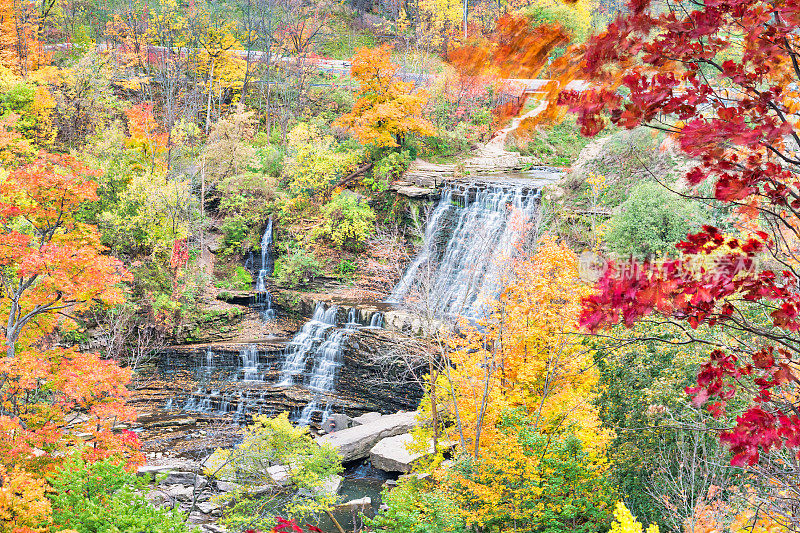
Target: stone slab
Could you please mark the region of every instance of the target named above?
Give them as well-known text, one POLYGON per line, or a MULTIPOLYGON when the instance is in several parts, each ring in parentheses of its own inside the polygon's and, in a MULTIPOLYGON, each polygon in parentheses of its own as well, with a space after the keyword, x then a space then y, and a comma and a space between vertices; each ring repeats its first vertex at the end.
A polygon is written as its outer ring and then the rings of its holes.
POLYGON ((337 451, 344 462, 367 458, 370 451, 378 442, 384 438, 406 433, 419 424, 417 412, 400 412, 389 415, 385 415, 370 422, 320 437, 316 440, 320 445, 329 444, 337 451))

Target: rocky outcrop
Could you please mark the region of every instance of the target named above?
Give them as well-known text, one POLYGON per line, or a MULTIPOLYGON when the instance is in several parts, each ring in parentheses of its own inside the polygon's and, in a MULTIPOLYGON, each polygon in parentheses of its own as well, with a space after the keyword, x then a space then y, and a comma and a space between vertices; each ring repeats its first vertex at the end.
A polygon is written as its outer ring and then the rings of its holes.
POLYGON ((390 415, 385 415, 364 424, 319 437, 316 441, 321 445, 330 445, 338 452, 344 463, 368 457, 371 449, 379 442, 385 438, 406 433, 412 428, 419 424, 417 412, 400 412, 390 415))
POLYGON ((374 468, 388 472, 410 473, 416 461, 417 461, 428 454, 422 453, 412 453, 408 451, 408 445, 412 443, 414 437, 409 433, 402 434, 385 438, 380 441, 370 450, 369 457, 371 463, 374 468))

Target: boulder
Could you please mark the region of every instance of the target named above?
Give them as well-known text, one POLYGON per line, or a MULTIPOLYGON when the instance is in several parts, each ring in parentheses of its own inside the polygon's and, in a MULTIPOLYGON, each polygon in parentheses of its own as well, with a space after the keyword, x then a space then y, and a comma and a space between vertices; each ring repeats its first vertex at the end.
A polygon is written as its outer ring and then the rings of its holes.
POLYGON ((163 485, 173 485, 177 484, 201 487, 205 486, 208 483, 205 477, 193 472, 170 472, 161 483, 163 485))
POLYGON ((371 449, 381 440, 385 438, 406 433, 411 429, 419 424, 417 412, 401 412, 390 415, 386 415, 364 424, 319 437, 317 441, 320 445, 329 444, 336 450, 344 462, 352 461, 368 457, 371 449))
POLYGON ((287 466, 279 465, 274 465, 267 468, 267 474, 272 481, 277 485, 282 486, 287 483, 288 483, 291 477, 291 472, 287 466))
POLYGON ((341 504, 337 505, 336 508, 342 510, 363 510, 371 506, 372 502, 370 497, 363 497, 363 498, 351 500, 341 504))
POLYGON ((163 490, 170 496, 170 497, 180 501, 191 501, 194 495, 195 490, 192 486, 178 485, 173 485, 163 490))
POLYGON ((348 416, 344 414, 331 414, 323 424, 322 429, 329 433, 331 433, 352 427, 353 425, 352 419, 348 416))
POLYGON ((378 412, 369 412, 361 415, 357 417, 352 418, 353 425, 361 425, 375 420, 384 415, 378 412))
MULTIPOLYGON (((383 439, 374 446, 370 451, 369 458, 373 467, 387 472, 411 473, 415 461, 429 454, 425 453, 410 453, 406 446, 413 441, 413 437, 409 432, 404 434, 388 437, 383 439)), ((430 445, 432 449, 432 442, 430 445)))

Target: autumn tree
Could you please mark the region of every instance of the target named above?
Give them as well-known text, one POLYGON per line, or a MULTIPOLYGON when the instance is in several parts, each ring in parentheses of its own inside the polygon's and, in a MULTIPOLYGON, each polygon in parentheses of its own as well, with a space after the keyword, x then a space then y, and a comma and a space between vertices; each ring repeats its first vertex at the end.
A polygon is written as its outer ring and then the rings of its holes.
POLYGON ((380 147, 398 147, 403 145, 408 134, 433 135, 435 131, 429 121, 422 116, 422 108, 427 100, 427 94, 423 91, 414 92, 411 84, 394 79, 401 67, 391 61, 391 46, 384 45, 373 49, 363 48, 358 50, 351 63, 352 76, 361 84, 352 111, 339 118, 336 123, 339 127, 350 128, 362 144, 380 147))
MULTIPOLYGON (((611 434, 601 426, 592 398, 597 379, 590 352, 576 335, 582 298, 588 294, 588 289, 578 276, 577 256, 564 245, 544 237, 533 254, 516 258, 509 279, 489 318, 461 328, 451 338, 448 356, 454 367, 442 389, 452 387, 455 404, 448 405, 452 439, 460 440, 462 453, 456 467, 442 474, 443 481, 461 502, 468 523, 487 530, 502 524, 525 524, 526 530, 593 530, 606 519, 602 510, 606 493, 605 447, 611 434), (571 500, 571 512, 561 507, 571 500)), ((448 394, 440 393, 441 399, 447 406, 448 394)))
MULTIPOLYGON (((40 514, 49 512, 49 506, 41 501, 41 477, 70 455, 79 454, 91 460, 119 453, 136 463, 138 439, 132 433, 115 431, 116 424, 131 418, 132 414, 124 405, 130 372, 92 353, 83 353, 76 349, 54 346, 55 334, 75 327, 77 316, 99 305, 119 303, 125 297, 119 284, 130 277, 119 261, 103 253, 97 230, 79 219, 79 210, 83 204, 96 199, 96 184, 88 178, 95 173, 73 157, 42 154, 36 161, 12 171, 0 185, 0 216, 2 220, 0 266, 0 309, 5 317, 3 337, 7 350, 0 362, 0 464, 3 470, 3 513, 13 513, 23 505, 40 514), (6 490, 5 478, 26 487, 12 496, 26 500, 15 505, 6 490)), ((1 518, 7 524, 7 514, 1 518)))
POLYGON ((43 13, 38 12, 35 5, 17 0, 1 0, 0 5, 0 65, 13 71, 23 76, 47 63, 47 55, 44 51, 43 44, 40 39, 40 25, 43 13))
MULTIPOLYGON (((796 178, 800 163, 797 158, 800 57, 796 29, 800 23, 800 12, 795 3, 782 0, 680 4, 669 10, 646 1, 631 1, 628 11, 558 66, 592 83, 581 92, 563 92, 558 102, 576 111, 584 134, 594 135, 610 122, 625 129, 643 125, 670 132, 681 150, 696 161, 683 179, 692 186, 709 183, 713 200, 736 207, 737 226, 732 231, 706 225, 679 244, 680 257, 659 264, 611 265, 597 287, 598 294, 587 299, 580 322, 592 331, 620 322, 629 326, 642 319, 673 324, 685 332, 684 342, 707 342, 713 349, 699 371, 696 386, 688 389, 696 406, 705 405, 718 416, 734 398, 744 398, 750 405, 722 438, 734 454, 733 464, 763 469, 780 447, 800 448, 796 370, 800 321, 800 295, 797 276, 800 186, 796 178), (728 339, 705 339, 694 333, 700 325, 724 327, 728 339)), ((792 507, 797 500, 782 493, 769 500, 788 526, 797 527, 792 507)), ((772 487, 797 471, 768 470, 772 487)))

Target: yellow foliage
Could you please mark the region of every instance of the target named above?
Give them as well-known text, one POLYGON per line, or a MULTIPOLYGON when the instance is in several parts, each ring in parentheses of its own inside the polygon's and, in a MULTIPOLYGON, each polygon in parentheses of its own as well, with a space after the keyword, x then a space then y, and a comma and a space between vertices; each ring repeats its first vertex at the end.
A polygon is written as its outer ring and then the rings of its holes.
POLYGON ((49 501, 46 497, 47 485, 44 480, 35 478, 29 472, 14 470, 9 473, 3 470, 0 474, 0 533, 35 533, 47 531, 47 525, 51 520, 51 506, 49 501))
POLYGON ((515 261, 512 278, 496 305, 492 317, 476 326, 467 327, 449 340, 453 351, 450 357, 456 367, 453 373, 453 381, 466 440, 474 443, 478 433, 482 442, 488 445, 497 438, 497 426, 500 414, 509 409, 521 409, 536 421, 543 432, 561 432, 570 428, 589 450, 602 451, 612 435, 601 427, 596 408, 591 404, 593 386, 598 382, 591 354, 575 335, 581 300, 590 290, 578 277, 578 258, 568 247, 551 239, 543 239, 534 254, 515 261))
MULTIPOLYGON (((615 508, 614 513, 615 520, 612 524, 610 533, 642 533, 643 529, 642 524, 638 522, 622 501, 618 502, 615 508)), ((645 531, 648 533, 659 533, 659 529, 657 524, 651 524, 645 531)))

